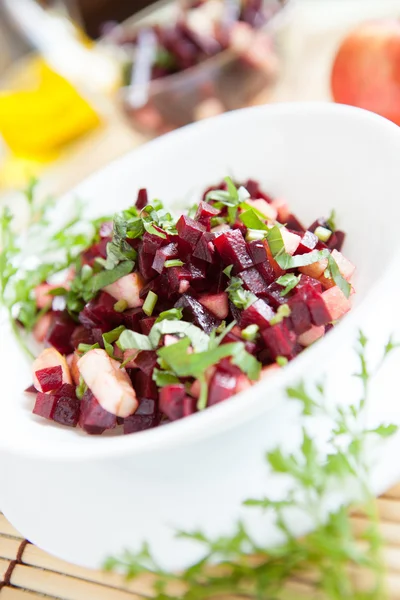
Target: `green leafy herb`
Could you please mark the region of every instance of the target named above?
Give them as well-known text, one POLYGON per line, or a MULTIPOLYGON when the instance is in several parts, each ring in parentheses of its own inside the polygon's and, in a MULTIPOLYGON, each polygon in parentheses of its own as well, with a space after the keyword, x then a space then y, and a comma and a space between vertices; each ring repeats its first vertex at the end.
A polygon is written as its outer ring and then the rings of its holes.
POLYGON ((268 232, 268 228, 264 221, 259 218, 253 208, 249 208, 249 209, 239 215, 239 218, 244 224, 248 229, 262 231, 264 230, 268 232))
POLYGON ((152 378, 155 382, 158 387, 163 387, 170 384, 179 383, 179 379, 173 372, 165 370, 161 370, 156 368, 153 371, 152 378))
POLYGON ((92 293, 96 293, 105 287, 115 282, 119 279, 127 275, 133 271, 134 265, 134 261, 126 261, 119 263, 116 267, 111 270, 105 270, 95 274, 92 278, 90 282, 90 288, 92 293))
POLYGON ((200 352, 209 347, 209 336, 193 324, 185 321, 179 321, 181 320, 174 321, 167 319, 163 320, 154 324, 150 332, 149 337, 154 349, 158 347, 161 337, 168 334, 176 334, 184 336, 188 339, 193 348, 196 352, 200 352))
POLYGON ((112 344, 118 340, 123 331, 125 331, 125 327, 122 325, 102 335, 104 346, 107 353, 111 358, 115 358, 114 355, 114 349, 112 344))
MULTIPOLYGON (((231 596, 253 600, 271 600, 277 598, 286 598, 285 589, 290 580, 311 576, 317 590, 328 600, 387 600, 382 555, 382 539, 379 529, 375 500, 369 486, 368 462, 365 451, 371 436, 388 437, 398 429, 392 425, 381 425, 372 430, 363 428, 363 408, 366 404, 371 376, 369 375, 361 397, 349 404, 338 403, 333 405, 325 401, 323 386, 317 385, 311 391, 302 383, 287 396, 298 401, 308 419, 323 418, 329 426, 329 443, 320 447, 307 430, 310 421, 306 421, 298 453, 286 452, 279 447, 267 453, 266 460, 270 470, 285 481, 286 496, 283 500, 272 497, 252 498, 243 503, 248 511, 265 510, 274 515, 282 540, 278 545, 257 544, 241 521, 233 531, 221 537, 213 538, 200 531, 176 533, 178 538, 196 543, 204 550, 202 558, 183 572, 176 574, 162 570, 154 559, 147 544, 137 553, 126 551, 120 557, 107 559, 105 568, 122 570, 130 580, 144 573, 154 578, 154 600, 176 600, 176 594, 169 591, 169 584, 175 582, 183 584, 180 599, 185 600, 203 600, 231 596), (326 501, 333 487, 345 487, 350 480, 358 484, 368 522, 360 545, 355 536, 347 507, 341 506, 338 510, 326 513, 326 501), (289 523, 292 514, 312 525, 312 532, 298 540, 292 533, 289 523), (363 590, 358 591, 353 575, 354 568, 362 568, 363 590)), ((366 363, 365 347, 360 341, 358 353, 366 363)))
POLYGON ((164 266, 165 268, 178 267, 179 267, 184 265, 184 262, 178 259, 171 259, 165 261, 164 266))
POLYGON ((154 293, 154 292, 150 290, 147 295, 144 303, 142 307, 143 312, 148 316, 151 316, 157 303, 158 299, 158 295, 154 293))
POLYGON ((244 289, 242 280, 238 277, 232 277, 228 286, 226 290, 232 303, 238 308, 243 310, 249 307, 257 301, 257 297, 249 291, 244 289))
POLYGON ((100 346, 98 343, 92 344, 94 345, 84 343, 80 343, 78 346, 77 351, 80 353, 85 354, 91 350, 100 348, 100 346))
POLYGON ((288 364, 288 360, 286 357, 282 356, 277 356, 276 359, 276 363, 281 367, 283 367, 287 365, 288 364))
POLYGON ((350 297, 351 289, 351 284, 344 279, 339 270, 339 268, 334 258, 329 254, 328 261, 328 265, 332 278, 337 286, 340 288, 344 295, 348 298, 350 297))
POLYGON ((284 270, 306 266, 313 264, 329 257, 331 252, 327 249, 322 250, 314 250, 310 252, 300 255, 293 256, 285 252, 282 253, 275 256, 275 259, 279 266, 284 270))
POLYGON ((124 351, 129 349, 148 350, 153 350, 153 346, 149 339, 147 335, 140 334, 130 330, 123 331, 118 340, 117 344, 120 349, 124 351))
POLYGON ((183 310, 180 308, 174 308, 167 310, 160 313, 156 320, 156 323, 166 319, 169 320, 178 320, 182 319, 183 314, 183 310))
POLYGON ((253 341, 258 338, 259 332, 259 326, 255 324, 252 324, 243 329, 241 334, 243 339, 247 341, 253 341))
POLYGON ((335 232, 337 228, 336 225, 336 213, 334 209, 331 212, 329 217, 326 222, 329 228, 332 232, 335 232))
POLYGON ((212 201, 216 201, 215 208, 221 208, 226 205, 228 214, 227 222, 231 224, 235 222, 240 205, 244 203, 251 196, 244 187, 237 188, 230 177, 226 177, 225 181, 227 185, 227 190, 213 190, 209 192, 206 197, 206 202, 212 201))
POLYGON ((233 264, 228 266, 223 270, 223 272, 226 276, 230 278, 231 276, 232 271, 233 267, 233 264))
POLYGON ((88 388, 82 376, 80 376, 78 386, 77 386, 75 391, 76 395, 79 400, 82 400, 83 397, 88 388))
POLYGON ((270 321, 270 325, 274 325, 278 324, 283 321, 283 319, 290 316, 291 312, 290 308, 288 304, 284 304, 280 306, 279 306, 276 314, 270 321))
POLYGON ((272 254, 275 257, 280 254, 285 252, 285 247, 282 235, 279 227, 276 225, 269 230, 267 238, 268 244, 272 254))
POLYGON ((301 276, 301 275, 297 276, 291 273, 287 273, 276 280, 276 283, 284 287, 284 290, 281 291, 281 296, 285 296, 286 295, 293 289, 297 286, 300 280, 301 276))

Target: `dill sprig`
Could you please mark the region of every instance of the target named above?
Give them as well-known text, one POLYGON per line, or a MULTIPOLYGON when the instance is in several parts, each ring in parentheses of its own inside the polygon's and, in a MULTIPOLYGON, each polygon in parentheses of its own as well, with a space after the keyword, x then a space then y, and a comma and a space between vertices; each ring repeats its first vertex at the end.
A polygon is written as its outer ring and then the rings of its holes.
POLYGON ((179 538, 193 541, 205 548, 203 558, 180 574, 165 572, 155 561, 147 544, 137 553, 126 551, 120 556, 107 559, 104 566, 106 570, 119 570, 130 580, 144 573, 153 575, 155 599, 160 600, 199 600, 223 597, 230 593, 239 599, 272 600, 285 597, 286 585, 291 578, 301 578, 308 573, 318 591, 328 600, 383 600, 387 597, 384 582, 384 566, 381 553, 382 541, 379 529, 375 497, 370 487, 368 461, 366 457, 366 446, 372 438, 385 438, 396 432, 397 426, 384 425, 371 429, 362 424, 372 379, 386 358, 398 345, 390 339, 384 350, 382 360, 374 371, 368 366, 366 355, 368 339, 360 332, 356 349, 359 360, 359 371, 355 374, 362 382, 360 397, 350 404, 332 404, 327 402, 324 385, 307 386, 302 382, 287 390, 287 397, 301 404, 305 424, 302 433, 302 443, 298 453, 287 453, 279 447, 267 454, 266 461, 274 474, 290 480, 291 484, 285 500, 275 500, 269 497, 246 500, 245 504, 249 510, 272 511, 283 540, 278 546, 261 546, 253 540, 244 523, 239 522, 231 535, 211 539, 201 531, 176 533, 179 538), (358 481, 360 503, 368 519, 368 524, 359 541, 355 538, 349 513, 351 507, 345 505, 330 513, 326 508, 326 501, 331 491, 349 480, 358 481), (321 449, 306 427, 309 422, 322 416, 330 421, 328 449, 321 449), (310 533, 299 539, 294 536, 288 524, 288 514, 295 509, 314 525, 310 533), (372 583, 367 590, 359 591, 355 586, 351 568, 360 568, 369 570, 372 583), (171 590, 171 583, 181 585, 181 593, 171 590))

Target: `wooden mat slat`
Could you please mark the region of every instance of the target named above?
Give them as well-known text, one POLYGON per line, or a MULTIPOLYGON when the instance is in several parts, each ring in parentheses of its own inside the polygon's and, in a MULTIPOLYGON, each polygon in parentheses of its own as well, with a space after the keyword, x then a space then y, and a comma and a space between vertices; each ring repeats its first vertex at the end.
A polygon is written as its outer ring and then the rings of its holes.
POLYGON ((6 537, 0 536, 0 558, 12 560, 16 558, 19 548, 21 544, 21 540, 14 539, 6 537))
POLYGON ((141 600, 140 596, 126 591, 85 581, 68 576, 23 565, 17 565, 12 574, 10 582, 13 586, 44 594, 60 600, 141 600))
POLYGON ((1 513, 0 514, 0 534, 1 534, 17 538, 22 539, 22 537, 19 533, 7 520, 5 516, 1 513))
POLYGON ((0 593, 0 600, 46 600, 46 597, 41 594, 37 594, 33 592, 28 591, 14 588, 4 588, 0 593))
POLYGON ((3 581, 6 573, 9 566, 10 562, 9 560, 0 559, 0 581, 3 581))

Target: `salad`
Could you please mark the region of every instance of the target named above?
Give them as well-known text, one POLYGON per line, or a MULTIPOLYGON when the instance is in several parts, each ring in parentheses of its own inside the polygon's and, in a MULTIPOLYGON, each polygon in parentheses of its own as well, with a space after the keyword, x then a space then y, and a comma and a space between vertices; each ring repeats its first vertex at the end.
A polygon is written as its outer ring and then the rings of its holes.
POLYGON ((36 269, 46 279, 24 294, 31 301, 29 312, 23 302, 11 307, 18 325, 30 326, 37 341, 46 346, 32 362, 33 384, 27 391, 33 394, 32 405, 34 414, 66 426, 79 427, 89 434, 101 434, 111 429, 130 434, 181 419, 225 401, 281 368, 324 335, 350 309, 351 281, 355 267, 341 252, 345 234, 335 228, 334 215, 317 219, 307 230, 292 213, 286 201, 268 196, 254 179, 241 184, 227 177, 223 182, 206 190, 197 204, 178 218, 174 218, 157 199, 150 204, 146 189, 139 190, 135 205, 110 218, 96 220, 91 242, 72 258, 67 269, 52 264, 44 270, 36 269))

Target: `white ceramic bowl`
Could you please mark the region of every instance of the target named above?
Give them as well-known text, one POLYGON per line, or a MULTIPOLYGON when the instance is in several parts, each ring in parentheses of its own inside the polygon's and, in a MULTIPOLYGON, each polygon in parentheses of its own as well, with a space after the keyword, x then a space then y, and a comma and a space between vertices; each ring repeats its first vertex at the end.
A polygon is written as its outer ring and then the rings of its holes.
MULTIPOLYGON (((344 252, 358 266, 354 309, 339 326, 280 372, 235 398, 195 416, 155 430, 123 437, 90 437, 32 416, 31 403, 21 392, 30 381, 30 370, 6 325, 2 325, 0 424, 0 509, 27 538, 49 552, 76 563, 97 567, 106 556, 127 547, 137 549, 142 540, 148 540, 158 558, 168 567, 180 567, 198 556, 198 548, 174 539, 174 530, 201 528, 212 534, 226 532, 240 515, 260 534, 271 534, 269 519, 239 506, 249 496, 263 496, 267 491, 282 492, 281 485, 270 478, 262 457, 268 448, 297 444, 302 424, 296 404, 285 397, 285 386, 301 377, 310 378, 327 373, 329 393, 344 400, 357 392, 351 375, 356 365, 353 348, 358 326, 367 331, 377 352, 390 330, 399 331, 398 302, 399 298, 400 130, 384 119, 361 110, 326 104, 284 104, 243 110, 179 130, 149 144, 115 162, 93 176, 60 201, 60 212, 75 195, 86 200, 92 216, 111 212, 130 205, 138 188, 148 186, 152 197, 161 197, 170 205, 230 173, 240 180, 250 177, 261 180, 265 189, 274 196, 284 196, 305 224, 336 209, 341 228, 349 232, 344 252)), ((392 396, 398 358, 389 361, 372 404, 389 418, 396 418, 398 412, 392 396)), ((381 488, 400 474, 400 467, 388 459, 376 475, 376 486, 381 488)))

